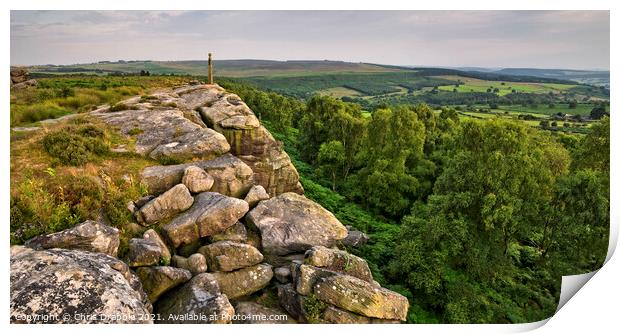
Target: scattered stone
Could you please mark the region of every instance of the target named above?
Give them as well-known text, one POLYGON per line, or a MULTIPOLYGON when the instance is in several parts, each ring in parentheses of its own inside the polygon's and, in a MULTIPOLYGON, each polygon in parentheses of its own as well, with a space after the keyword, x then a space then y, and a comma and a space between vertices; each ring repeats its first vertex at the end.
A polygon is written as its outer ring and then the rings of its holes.
POLYGON ((155 240, 134 238, 129 240, 128 246, 129 250, 128 259, 128 265, 131 267, 137 267, 159 265, 162 257, 162 248, 155 240))
POLYGON ((290 266, 284 266, 280 267, 277 267, 274 271, 274 276, 276 280, 283 284, 289 283, 291 280, 291 271, 290 266))
POLYGON ((379 287, 360 279, 346 275, 336 275, 323 278, 314 286, 314 293, 318 299, 346 310, 369 317, 404 321, 407 315, 407 311, 409 306, 407 298, 399 294, 384 288, 379 287))
POLYGON ((211 176, 201 168, 194 166, 190 166, 185 169, 184 174, 182 179, 182 183, 186 185, 190 192, 195 193, 205 192, 210 190, 214 182, 213 176, 211 176))
POLYGON ((217 234, 215 234, 209 237, 209 241, 213 243, 213 242, 224 241, 226 240, 235 242, 244 243, 247 241, 247 231, 245 227, 241 222, 237 222, 222 232, 217 234))
POLYGON ((368 235, 356 229, 349 225, 346 226, 348 233, 346 237, 342 240, 342 244, 345 246, 350 247, 357 247, 363 245, 367 243, 369 239, 368 235))
POLYGON ((263 256, 257 249, 250 245, 228 241, 221 241, 201 247, 198 251, 204 255, 207 261, 209 269, 212 271, 232 271, 237 269, 251 266, 259 263, 263 260, 263 256))
POLYGON ((143 288, 152 304, 165 292, 191 279, 192 275, 188 270, 166 266, 158 266, 154 267, 140 267, 135 271, 142 283, 143 288))
POLYGON ((88 220, 71 228, 58 232, 46 235, 36 237, 25 242, 25 246, 35 249, 43 249, 58 248, 82 250, 107 254, 116 257, 119 244, 119 230, 113 227, 104 224, 98 221, 88 220))
POLYGON ((240 302, 235 305, 235 321, 232 323, 239 324, 285 324, 296 323, 291 319, 289 320, 289 315, 282 312, 262 305, 254 302, 240 302))
POLYGON ((282 255, 306 250, 317 245, 329 247, 333 246, 347 235, 347 230, 336 218, 333 214, 318 204, 300 195, 293 193, 286 193, 261 202, 247 214, 246 221, 260 230, 263 253, 282 255))
POLYGON ((254 208, 260 201, 266 200, 270 198, 269 195, 264 188, 260 185, 254 185, 249 191, 244 200, 248 203, 250 208, 254 208))
POLYGON ((185 244, 189 244, 202 237, 210 236, 221 232, 236 223, 248 210, 248 206, 246 202, 242 200, 226 196, 213 192, 204 192, 197 195, 192 206, 187 211, 176 217, 168 224, 163 227, 163 230, 175 248, 185 244))
POLYGON ((149 240, 153 240, 160 246, 161 250, 161 260, 165 263, 169 263, 171 258, 171 254, 167 246, 163 240, 160 236, 155 230, 151 229, 148 230, 143 233, 143 238, 149 240))
POLYGON ((191 207, 194 200, 186 186, 182 184, 178 184, 156 198, 146 204, 138 210, 137 218, 138 222, 146 226, 151 225, 163 219, 169 218, 191 207))
POLYGON ((214 181, 213 185, 210 191, 217 192, 224 195, 239 198, 245 195, 254 184, 254 178, 252 169, 240 159, 230 154, 225 154, 217 158, 206 161, 201 161, 178 165, 158 166, 153 166, 145 168, 141 173, 141 180, 147 187, 151 194, 161 194, 175 185, 181 183, 186 168, 190 166, 196 166, 204 170, 213 177, 214 181))
POLYGON ((38 251, 22 246, 12 246, 10 258, 10 323, 150 323, 151 305, 142 291, 139 281, 123 262, 108 255, 79 250, 51 249, 38 251), (89 318, 62 317, 66 314, 73 315, 77 310, 83 314, 93 316, 89 318), (42 314, 46 315, 49 321, 34 316, 42 314), (126 316, 121 318, 117 315, 126 316))
POLYGON ((342 250, 332 249, 321 246, 316 246, 305 252, 305 263, 314 266, 356 277, 369 282, 374 283, 372 274, 365 260, 342 250))
POLYGON ((180 256, 176 255, 172 257, 172 265, 176 267, 188 270, 194 275, 198 275, 198 274, 206 272, 208 268, 205 256, 199 253, 195 253, 187 258, 180 256))
POLYGON ((248 295, 262 289, 268 285, 273 275, 272 266, 265 264, 259 264, 254 266, 245 268, 230 272, 216 272, 212 274, 217 280, 222 293, 226 294, 229 299, 234 299, 248 295))
POLYGON ((223 323, 230 323, 235 312, 226 295, 221 293, 217 280, 212 274, 207 273, 203 273, 196 276, 179 288, 166 293, 154 306, 155 312, 159 314, 161 318, 160 323, 190 324, 223 323))

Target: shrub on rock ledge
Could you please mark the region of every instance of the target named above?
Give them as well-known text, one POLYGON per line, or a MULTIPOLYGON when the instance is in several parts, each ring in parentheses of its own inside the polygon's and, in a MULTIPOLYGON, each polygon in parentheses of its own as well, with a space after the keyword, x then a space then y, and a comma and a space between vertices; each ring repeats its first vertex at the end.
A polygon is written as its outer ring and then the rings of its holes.
POLYGON ((109 152, 109 145, 107 142, 107 137, 105 131, 100 127, 90 124, 68 126, 47 134, 42 141, 43 146, 49 155, 59 160, 61 164, 77 166, 81 165, 93 160, 96 156, 100 156, 109 152))

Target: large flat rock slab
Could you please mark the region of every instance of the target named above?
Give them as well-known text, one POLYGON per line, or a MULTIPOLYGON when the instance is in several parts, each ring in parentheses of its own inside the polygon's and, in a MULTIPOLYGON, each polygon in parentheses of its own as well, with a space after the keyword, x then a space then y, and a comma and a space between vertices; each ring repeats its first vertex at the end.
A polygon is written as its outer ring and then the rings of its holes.
POLYGON ((130 100, 119 103, 133 109, 112 112, 108 109, 98 110, 91 114, 118 128, 120 132, 128 136, 135 136, 136 140, 134 149, 136 153, 156 159, 189 160, 194 158, 209 159, 219 156, 229 151, 230 147, 225 137, 212 129, 202 127, 186 117, 183 110, 167 108, 156 109, 149 103, 140 103, 132 104, 130 100))

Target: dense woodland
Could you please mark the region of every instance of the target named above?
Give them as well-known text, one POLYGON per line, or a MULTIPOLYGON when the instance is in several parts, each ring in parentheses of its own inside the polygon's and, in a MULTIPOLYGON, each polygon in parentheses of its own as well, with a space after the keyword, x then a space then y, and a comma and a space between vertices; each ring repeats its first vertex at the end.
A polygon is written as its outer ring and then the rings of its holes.
MULTIPOLYGON (((553 131, 514 120, 464 118, 452 107, 431 108, 421 100, 387 99, 370 107, 326 96, 297 97, 264 91, 237 81, 217 80, 225 88, 239 95, 284 146, 298 170, 307 196, 334 213, 343 224, 356 227, 371 236, 368 244, 350 251, 367 259, 378 282, 410 298, 409 323, 510 323, 538 321, 554 314, 560 292, 561 276, 587 272, 602 266, 607 252, 609 224, 610 124, 605 105, 598 106, 600 119, 582 134, 553 131)), ((110 144, 131 144, 101 124, 72 122, 45 133, 11 133, 11 243, 21 243, 35 235, 57 231, 89 218, 88 214, 103 206, 123 233, 131 221, 125 203, 145 192, 138 184, 121 181, 124 174, 139 171, 151 162, 143 158, 117 154, 109 150, 110 144), (92 180, 103 175, 94 166, 105 165, 104 186, 92 180), (70 142, 74 151, 56 149, 58 142, 70 142), (85 161, 92 163, 78 170, 75 166, 85 161), (71 154, 65 163, 59 159, 71 154)), ((103 103, 112 104, 155 87, 171 86, 188 81, 188 77, 133 76, 125 77, 93 77, 43 78, 36 89, 11 93, 11 126, 26 125, 72 113, 86 112, 103 103)), ((427 96, 486 99, 539 98, 547 104, 548 95, 429 92, 427 96)), ((441 99, 439 105, 459 104, 467 101, 449 103, 441 99)))
POLYGON ((560 291, 561 276, 587 272, 599 268, 603 263, 607 252, 609 224, 609 117, 596 123, 587 135, 581 136, 545 131, 512 121, 459 119, 455 110, 446 107, 438 114, 424 104, 383 106, 364 118, 360 105, 324 96, 314 96, 306 102, 258 90, 240 83, 226 82, 222 86, 239 94, 284 144, 299 170, 307 195, 334 212, 341 221, 366 231, 371 237, 371 243, 356 251, 369 260, 376 275, 385 284, 408 296, 412 305, 408 321, 415 323, 494 323, 538 321, 555 313, 560 291))

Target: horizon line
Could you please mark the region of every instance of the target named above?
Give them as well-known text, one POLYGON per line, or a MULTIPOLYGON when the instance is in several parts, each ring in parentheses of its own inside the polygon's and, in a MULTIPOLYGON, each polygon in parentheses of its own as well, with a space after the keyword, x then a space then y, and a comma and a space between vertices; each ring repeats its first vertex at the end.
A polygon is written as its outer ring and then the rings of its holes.
MULTIPOLYGON (((442 68, 449 69, 476 68, 490 70, 513 69, 527 69, 550 70, 585 71, 606 72, 610 72, 610 68, 557 68, 547 67, 525 66, 492 66, 488 67, 480 65, 470 65, 450 66, 438 65, 386 64, 363 61, 353 61, 325 59, 272 59, 250 58, 225 58, 223 59, 214 59, 214 61, 260 61, 283 62, 337 62, 355 64, 364 64, 380 66, 392 66, 410 68, 442 68)), ((122 59, 110 60, 105 59, 96 61, 76 63, 54 64, 50 63, 44 64, 11 64, 10 67, 25 67, 48 66, 64 66, 91 65, 103 62, 117 63, 121 61, 130 62, 185 62, 202 61, 207 62, 207 59, 189 59, 167 60, 145 59, 122 59)))

